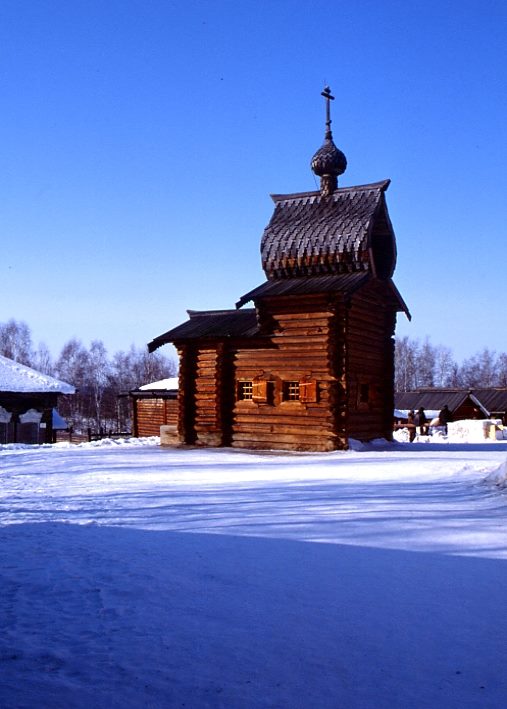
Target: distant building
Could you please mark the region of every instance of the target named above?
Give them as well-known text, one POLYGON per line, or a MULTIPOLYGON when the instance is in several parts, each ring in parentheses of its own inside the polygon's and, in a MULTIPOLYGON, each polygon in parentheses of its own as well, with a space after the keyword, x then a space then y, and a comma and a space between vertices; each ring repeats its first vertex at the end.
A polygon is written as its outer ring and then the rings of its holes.
POLYGON ((132 401, 133 419, 133 435, 137 437, 158 436, 162 425, 176 425, 178 421, 178 378, 169 378, 142 386, 129 392, 132 401))
POLYGON ((447 388, 421 388, 414 391, 398 393, 395 396, 395 418, 403 421, 408 410, 416 410, 421 407, 437 416, 439 411, 447 404, 454 420, 477 419, 501 419, 503 424, 507 425, 507 388, 485 388, 469 389, 447 388))
POLYGON ((61 381, 0 355, 0 443, 52 443, 54 430, 67 426, 56 410, 59 395, 70 395, 75 393, 75 388, 71 385, 61 381))
POLYGON ((329 107, 332 97, 326 87, 326 140, 312 158, 312 169, 320 179, 319 191, 273 196, 275 210, 261 240, 261 258, 267 281, 240 298, 235 310, 189 312, 189 320, 153 340, 149 345, 150 352, 167 343, 174 343, 180 353, 178 430, 180 443, 208 446, 319 451, 347 448, 349 438, 367 440, 379 437, 391 438, 394 401, 394 335, 397 311, 409 312, 392 280, 396 259, 396 245, 385 197, 390 180, 353 187, 338 188, 338 177, 346 168, 346 158, 333 142, 329 107), (253 308, 242 308, 251 300, 253 308))

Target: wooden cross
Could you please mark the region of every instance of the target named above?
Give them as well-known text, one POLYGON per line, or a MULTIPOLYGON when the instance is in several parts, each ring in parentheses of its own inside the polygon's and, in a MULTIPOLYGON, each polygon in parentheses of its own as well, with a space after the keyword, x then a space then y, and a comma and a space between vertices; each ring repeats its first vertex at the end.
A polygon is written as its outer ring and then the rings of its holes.
POLYGON ((331 100, 335 100, 335 97, 331 95, 331 91, 329 86, 326 86, 320 94, 325 98, 326 102, 326 125, 327 133, 331 133, 330 103, 331 100))

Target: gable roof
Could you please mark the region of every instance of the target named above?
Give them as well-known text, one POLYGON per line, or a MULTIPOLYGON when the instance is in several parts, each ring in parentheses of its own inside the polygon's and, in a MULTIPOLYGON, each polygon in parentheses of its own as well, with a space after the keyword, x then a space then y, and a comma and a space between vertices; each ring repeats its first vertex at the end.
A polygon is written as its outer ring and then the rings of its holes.
POLYGON ((75 389, 72 385, 41 373, 32 368, 0 355, 0 392, 11 393, 50 393, 75 394, 75 389))
POLYGON ((395 408, 404 410, 422 407, 431 410, 441 410, 446 403, 452 413, 456 411, 468 398, 488 416, 494 413, 507 412, 507 388, 458 389, 428 389, 422 388, 419 390, 395 394, 395 408))
POLYGON ((507 412, 507 388, 484 388, 480 389, 473 389, 472 394, 480 403, 489 414, 497 412, 507 412))
POLYGON ((395 394, 395 408, 403 410, 417 409, 421 407, 427 410, 441 410, 447 404, 452 413, 468 398, 470 394, 469 390, 435 389, 422 389, 417 391, 405 392, 395 394))
POLYGON ((252 337, 259 334, 256 313, 255 309, 246 309, 242 310, 196 311, 188 311, 189 320, 163 334, 151 341, 148 345, 148 350, 152 352, 162 345, 176 341, 206 337, 212 338, 223 337, 252 337))
POLYGON ((379 182, 360 186, 336 189, 331 195, 324 195, 320 191, 283 195, 272 195, 275 205, 275 210, 261 240, 262 265, 269 279, 303 276, 344 273, 354 271, 370 271, 382 277, 390 277, 394 270, 396 255, 394 234, 383 195, 390 183, 390 179, 379 182), (376 251, 383 251, 381 259, 376 258, 376 251), (378 260, 382 273, 375 273, 378 260))

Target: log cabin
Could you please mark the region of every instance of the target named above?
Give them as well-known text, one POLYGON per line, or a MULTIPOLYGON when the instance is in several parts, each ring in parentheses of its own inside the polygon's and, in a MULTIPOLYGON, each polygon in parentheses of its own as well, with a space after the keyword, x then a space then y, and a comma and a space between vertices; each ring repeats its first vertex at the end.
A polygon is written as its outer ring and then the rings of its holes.
POLYGON ((234 310, 188 311, 190 319, 148 343, 150 352, 167 343, 175 343, 179 356, 178 435, 180 443, 202 446, 231 446, 236 448, 323 451, 347 448, 350 437, 364 441, 381 437, 391 440, 394 403, 394 337, 397 312, 410 314, 392 280, 396 259, 396 244, 385 196, 390 180, 352 187, 338 187, 338 177, 346 170, 347 160, 332 139, 330 112, 331 93, 328 87, 322 93, 326 101, 326 126, 324 142, 312 158, 311 168, 320 179, 320 190, 272 196, 275 210, 262 236, 260 250, 266 281, 240 298, 234 310))

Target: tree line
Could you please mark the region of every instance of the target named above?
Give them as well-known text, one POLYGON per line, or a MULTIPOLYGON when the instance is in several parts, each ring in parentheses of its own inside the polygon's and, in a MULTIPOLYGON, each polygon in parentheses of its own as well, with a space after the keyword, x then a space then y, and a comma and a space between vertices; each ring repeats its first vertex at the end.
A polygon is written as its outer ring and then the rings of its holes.
POLYGON ((395 340, 395 391, 400 392, 410 391, 423 387, 474 388, 507 387, 507 353, 497 353, 486 347, 459 363, 454 358, 451 348, 440 345, 433 345, 427 337, 423 341, 402 337, 395 340))
POLYGON ((0 354, 13 360, 73 385, 77 390, 76 395, 60 398, 59 411, 76 431, 92 428, 97 431, 110 429, 124 431, 127 426, 130 413, 127 399, 122 399, 120 395, 147 383, 174 376, 177 370, 175 361, 158 352, 150 354, 146 348, 138 348, 133 345, 127 351, 119 351, 110 356, 102 340, 93 340, 88 348, 78 338, 71 338, 64 345, 58 357, 54 360, 45 342, 34 347, 29 326, 24 322, 13 319, 0 324, 0 354))

